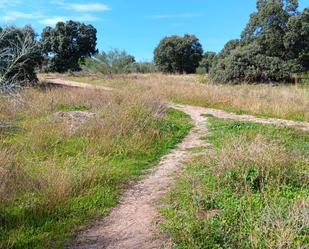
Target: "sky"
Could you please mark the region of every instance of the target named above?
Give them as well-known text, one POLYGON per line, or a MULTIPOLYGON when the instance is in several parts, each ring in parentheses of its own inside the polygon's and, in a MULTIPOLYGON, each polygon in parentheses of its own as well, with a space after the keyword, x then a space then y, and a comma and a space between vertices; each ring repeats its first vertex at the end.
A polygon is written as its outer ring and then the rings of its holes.
MULTIPOLYGON (((97 29, 97 49, 105 51, 115 48, 126 51, 134 56, 139 61, 153 61, 153 51, 163 37, 173 35, 195 34, 199 39, 205 51, 220 51, 226 42, 232 39, 239 38, 241 32, 248 21, 250 13, 255 11, 255 0, 92 0, 88 1, 82 0, 0 0, 0 26, 12 25, 23 26, 29 23, 39 35, 45 26, 53 26, 59 21, 73 20, 91 24, 97 29)), ((309 7, 309 0, 299 0, 300 10, 309 7)))

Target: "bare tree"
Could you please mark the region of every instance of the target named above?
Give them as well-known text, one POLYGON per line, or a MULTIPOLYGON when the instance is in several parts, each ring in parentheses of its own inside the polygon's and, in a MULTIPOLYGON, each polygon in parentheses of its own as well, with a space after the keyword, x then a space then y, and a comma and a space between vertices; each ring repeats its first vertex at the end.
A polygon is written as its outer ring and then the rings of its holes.
POLYGON ((41 52, 39 43, 35 40, 35 36, 34 32, 31 27, 26 26, 25 28, 21 29, 14 27, 9 27, 4 29, 0 29, 0 93, 13 91, 23 86, 29 85, 37 80, 35 72, 35 68, 41 61, 41 52))

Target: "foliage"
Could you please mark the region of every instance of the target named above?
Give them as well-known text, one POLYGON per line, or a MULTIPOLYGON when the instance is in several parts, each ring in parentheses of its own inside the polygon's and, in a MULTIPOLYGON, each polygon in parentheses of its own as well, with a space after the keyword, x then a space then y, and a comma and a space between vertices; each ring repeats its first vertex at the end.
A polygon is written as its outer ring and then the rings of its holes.
POLYGON ((288 23, 287 30, 284 37, 284 43, 287 50, 287 57, 289 58, 296 59, 298 63, 302 66, 302 71, 309 71, 309 8, 307 8, 298 15, 294 16, 290 18, 288 23))
POLYGON ((264 54, 262 48, 256 44, 250 44, 246 46, 242 46, 238 47, 231 51, 229 55, 225 57, 219 56, 216 62, 213 67, 211 74, 213 80, 220 82, 230 82, 237 83, 241 80, 247 82, 278 82, 287 81, 290 79, 290 75, 291 69, 294 65, 280 58, 281 57, 268 56, 264 54))
POLYGON ((174 243, 174 248, 190 248, 195 249, 206 248, 255 248, 266 249, 275 248, 280 249, 289 248, 293 249, 306 247, 308 243, 308 228, 309 224, 308 209, 308 169, 307 165, 308 155, 307 149, 308 133, 289 128, 281 128, 270 125, 263 125, 254 123, 225 120, 209 117, 211 133, 204 138, 211 142, 216 150, 210 154, 205 151, 205 156, 200 156, 189 163, 173 191, 168 195, 167 202, 161 210, 165 218, 161 226, 164 232, 170 235, 174 243))
POLYGON ((46 27, 43 31, 41 37, 41 42, 43 47, 43 51, 45 55, 50 57, 48 66, 46 70, 50 71, 63 72, 70 70, 72 71, 76 71, 80 70, 80 63, 83 64, 86 57, 94 54, 97 52, 96 47, 96 43, 97 39, 96 35, 97 31, 92 25, 86 25, 82 23, 78 22, 70 21, 65 22, 67 23, 59 22, 56 24, 55 28, 50 27, 46 27))
POLYGON ((39 65, 42 61, 41 50, 40 44, 35 39, 36 36, 33 29, 29 26, 25 26, 24 28, 19 28, 12 26, 4 28, 5 29, 0 28, 0 91, 7 91, 17 87, 24 86, 36 82, 37 78, 35 72, 35 67, 39 65))
POLYGON ((182 37, 174 35, 175 36, 166 37, 162 39, 157 47, 154 52, 154 61, 161 71, 169 73, 195 73, 196 70, 203 56, 203 51, 202 46, 196 36, 187 34, 182 37))
POLYGON ((291 73, 302 72, 308 70, 309 52, 309 34, 308 30, 309 24, 309 12, 307 8, 301 13, 297 12, 298 4, 298 0, 257 0, 257 11, 250 15, 250 19, 241 36, 241 40, 233 40, 227 43, 225 47, 219 54, 215 60, 214 65, 209 75, 216 81, 227 82, 273 82, 290 81, 291 73))
POLYGON ((117 49, 112 50, 107 52, 102 52, 97 54, 92 57, 86 58, 85 63, 82 67, 83 71, 90 73, 100 73, 104 74, 111 73, 149 73, 157 71, 152 63, 142 62, 136 62, 134 56, 130 55, 125 51, 121 51, 117 49))
POLYGON ((215 52, 206 52, 203 56, 203 57, 199 65, 200 68, 204 68, 206 73, 209 73, 214 61, 216 54, 215 52))

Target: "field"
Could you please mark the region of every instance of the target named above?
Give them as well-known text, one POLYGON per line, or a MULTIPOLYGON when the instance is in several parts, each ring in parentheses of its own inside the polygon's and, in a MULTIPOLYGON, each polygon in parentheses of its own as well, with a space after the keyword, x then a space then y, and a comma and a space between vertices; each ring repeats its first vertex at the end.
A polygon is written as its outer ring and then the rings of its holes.
POLYGON ((67 79, 113 87, 119 89, 124 89, 129 87, 133 92, 139 89, 149 90, 163 99, 171 102, 221 109, 237 113, 245 113, 263 117, 269 117, 305 121, 309 121, 309 87, 305 85, 287 85, 247 84, 234 85, 228 84, 216 84, 211 82, 207 76, 187 75, 174 75, 152 74, 145 75, 137 74, 129 75, 116 75, 111 78, 107 77, 90 76, 86 77, 66 76, 67 79))
POLYGON ((308 189, 309 133, 298 128, 260 124, 256 122, 244 122, 219 118, 204 114, 198 106, 220 109, 234 113, 309 122, 309 87, 299 85, 221 85, 211 83, 206 76, 193 75, 129 74, 108 76, 48 75, 75 81, 110 87, 113 91, 42 86, 35 89, 26 89, 13 97, 1 97, 0 102, 0 248, 61 248, 71 244, 77 231, 86 227, 95 219, 108 216, 112 207, 117 204, 120 196, 142 176, 148 178, 148 170, 158 164, 159 160, 186 137, 186 143, 190 145, 190 134, 201 134, 202 138, 209 146, 187 146, 183 152, 178 146, 173 153, 185 153, 187 160, 177 174, 177 183, 161 202, 159 209, 162 216, 157 227, 170 237, 175 248, 301 248, 309 243, 308 189), (189 105, 192 110, 191 122, 185 107, 171 108, 170 102, 189 105), (194 124, 199 133, 193 130, 186 136, 194 124), (208 132, 200 128, 205 122, 208 132))
POLYGON ((204 139, 212 145, 214 151, 205 151, 203 156, 196 157, 186 164, 185 169, 173 190, 167 197, 160 210, 165 219, 160 225, 163 232, 170 235, 174 243, 174 248, 270 248, 302 248, 309 243, 308 229, 309 225, 308 158, 308 146, 309 136, 308 132, 301 132, 297 130, 253 123, 223 120, 208 116, 210 133, 205 135, 204 139))
POLYGON ((134 180, 166 153, 187 133, 190 127, 189 118, 180 112, 166 108, 157 97, 142 92, 129 94, 124 92, 110 94, 98 91, 58 88, 60 89, 30 89, 22 92, 14 98, 0 98, 0 115, 3 122, 0 135, 1 144, 0 155, 0 248, 61 248, 74 230, 91 219, 105 215, 117 202, 117 198, 129 181, 134 180), (97 114, 94 118, 81 117, 77 120, 58 117, 55 113, 65 113, 69 111, 80 111, 97 114))

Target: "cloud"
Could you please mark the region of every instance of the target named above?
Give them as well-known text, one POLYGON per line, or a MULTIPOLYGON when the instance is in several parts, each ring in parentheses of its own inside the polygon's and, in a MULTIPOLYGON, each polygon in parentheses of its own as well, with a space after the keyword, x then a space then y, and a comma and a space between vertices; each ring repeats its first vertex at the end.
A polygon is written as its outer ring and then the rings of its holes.
POLYGON ((74 11, 79 12, 97 12, 106 11, 110 10, 110 7, 105 4, 101 3, 67 3, 63 0, 53 0, 52 3, 56 4, 61 7, 65 9, 74 11))
POLYGON ((39 23, 49 26, 54 26, 59 22, 64 22, 70 20, 85 22, 90 21, 95 21, 99 20, 99 18, 94 16, 88 15, 83 15, 81 16, 56 16, 52 17, 44 18, 40 20, 39 19, 39 23))
POLYGON ((43 18, 41 17, 43 16, 38 13, 25 13, 17 11, 11 11, 7 13, 2 17, 5 22, 13 21, 19 19, 27 19, 31 20, 32 19, 36 19, 43 18))
POLYGON ((149 16, 149 18, 154 19, 167 19, 180 18, 187 19, 199 17, 201 17, 204 15, 200 14, 187 13, 185 14, 176 14, 160 15, 155 15, 149 16))
POLYGON ((47 18, 39 20, 39 23, 50 26, 54 26, 56 23, 61 22, 65 22, 63 21, 70 20, 68 18, 60 16, 54 16, 56 17, 47 18))
POLYGON ((71 9, 75 11, 82 12, 94 12, 107 11, 111 9, 106 5, 104 4, 95 3, 83 4, 79 4, 75 3, 77 4, 67 4, 68 9, 71 9))

